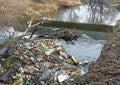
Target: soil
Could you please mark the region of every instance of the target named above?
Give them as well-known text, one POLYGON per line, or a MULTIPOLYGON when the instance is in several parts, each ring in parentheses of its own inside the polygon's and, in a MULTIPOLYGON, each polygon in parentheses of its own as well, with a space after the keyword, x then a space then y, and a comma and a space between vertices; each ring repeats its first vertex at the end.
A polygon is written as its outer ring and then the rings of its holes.
POLYGON ((120 46, 116 46, 115 44, 111 44, 107 43, 103 49, 101 56, 100 56, 96 62, 91 64, 89 70, 89 72, 83 76, 83 77, 79 79, 80 83, 79 85, 120 85, 120 46))

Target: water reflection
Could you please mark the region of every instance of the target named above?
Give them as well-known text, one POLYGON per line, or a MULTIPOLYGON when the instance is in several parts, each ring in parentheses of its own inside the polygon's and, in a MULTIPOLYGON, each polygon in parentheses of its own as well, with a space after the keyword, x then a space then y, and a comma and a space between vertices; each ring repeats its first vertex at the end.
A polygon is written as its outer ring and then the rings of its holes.
POLYGON ((109 38, 111 35, 111 33, 102 32, 90 31, 78 30, 77 29, 77 33, 81 35, 84 34, 88 35, 94 39, 97 40, 105 40, 109 39, 109 38))
MULTIPOLYGON (((116 21, 120 19, 120 12, 117 10, 113 8, 110 8, 103 4, 103 1, 99 0, 98 0, 99 2, 100 3, 96 2, 92 3, 94 2, 92 2, 88 4, 84 4, 78 7, 70 9, 60 11, 60 12, 54 15, 52 15, 45 18, 55 20, 62 21, 76 22, 83 23, 98 24, 102 24, 113 25, 117 22, 116 21)), ((97 0, 93 0, 95 1, 97 0)))
POLYGON ((66 51, 70 54, 75 56, 77 59, 77 60, 82 62, 85 61, 90 61, 88 62, 96 61, 99 56, 100 56, 101 52, 102 49, 105 43, 105 40, 95 40, 91 37, 85 34, 84 34, 78 39, 76 40, 78 41, 73 41, 74 44, 68 43, 64 42, 66 41, 60 40, 60 42, 64 47, 66 51))

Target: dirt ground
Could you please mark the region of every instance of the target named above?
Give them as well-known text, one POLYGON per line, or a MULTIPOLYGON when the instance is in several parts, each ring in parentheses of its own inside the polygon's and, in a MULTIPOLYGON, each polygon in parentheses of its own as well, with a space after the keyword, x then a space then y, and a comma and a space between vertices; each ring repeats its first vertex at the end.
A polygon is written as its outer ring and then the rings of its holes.
POLYGON ((98 60, 94 63, 90 65, 89 72, 86 74, 80 79, 78 80, 80 81, 79 85, 120 85, 120 46, 116 46, 115 44, 109 44, 107 43, 103 49, 102 53, 98 60))

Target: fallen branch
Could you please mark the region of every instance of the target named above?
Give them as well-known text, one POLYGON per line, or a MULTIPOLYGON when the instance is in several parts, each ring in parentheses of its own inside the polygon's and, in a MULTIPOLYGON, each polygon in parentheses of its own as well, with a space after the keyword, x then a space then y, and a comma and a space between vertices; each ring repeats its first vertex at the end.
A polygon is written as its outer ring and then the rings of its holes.
POLYGON ((22 38, 27 35, 28 32, 34 27, 40 24, 41 22, 40 21, 32 25, 34 19, 31 19, 28 26, 24 32, 23 33, 23 34, 17 37, 5 42, 1 44, 0 45, 1 48, 9 45, 13 43, 14 43, 22 38))

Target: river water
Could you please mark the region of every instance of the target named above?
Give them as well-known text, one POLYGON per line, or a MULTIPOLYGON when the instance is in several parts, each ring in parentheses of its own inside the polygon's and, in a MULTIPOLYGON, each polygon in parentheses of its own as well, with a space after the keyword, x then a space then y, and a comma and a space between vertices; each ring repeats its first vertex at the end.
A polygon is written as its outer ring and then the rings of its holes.
POLYGON ((89 62, 96 61, 99 56, 100 56, 101 52, 102 49, 105 43, 105 40, 96 40, 89 36, 85 34, 82 34, 80 38, 77 39, 77 41, 73 41, 72 44, 70 41, 69 43, 62 40, 60 41, 65 48, 68 53, 76 57, 78 61, 82 62, 87 61, 89 62))
MULTIPOLYGON (((50 16, 44 17, 46 19, 58 21, 70 22, 81 23, 98 24, 103 24, 110 25, 114 26, 118 19, 119 21, 120 17, 120 13, 117 9, 108 7, 108 6, 101 4, 91 3, 93 4, 84 4, 82 5, 71 9, 63 10, 58 13, 54 14, 50 16)), ((83 29, 84 30, 77 30, 77 32, 82 36, 76 41, 70 42, 66 42, 62 40, 60 40, 61 44, 65 47, 66 51, 72 55, 74 55, 77 59, 78 60, 82 62, 85 61, 90 61, 88 62, 96 61, 99 56, 100 56, 102 49, 104 46, 107 39, 110 34, 109 32, 103 32, 91 31, 87 31, 83 29)))
POLYGON ((92 3, 94 4, 89 5, 91 4, 84 4, 82 5, 71 9, 63 10, 58 13, 54 14, 50 16, 44 17, 47 19, 61 21, 66 21, 70 22, 83 23, 98 24, 114 25, 115 25, 116 21, 120 19, 120 13, 117 9, 101 4, 96 4, 92 3))

